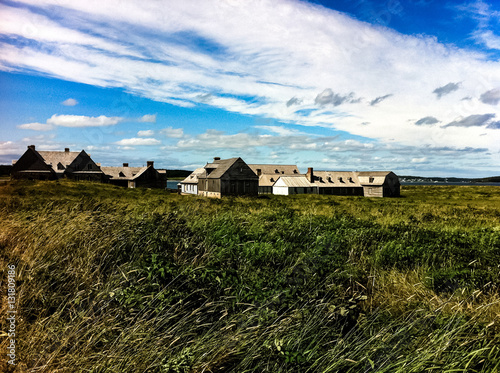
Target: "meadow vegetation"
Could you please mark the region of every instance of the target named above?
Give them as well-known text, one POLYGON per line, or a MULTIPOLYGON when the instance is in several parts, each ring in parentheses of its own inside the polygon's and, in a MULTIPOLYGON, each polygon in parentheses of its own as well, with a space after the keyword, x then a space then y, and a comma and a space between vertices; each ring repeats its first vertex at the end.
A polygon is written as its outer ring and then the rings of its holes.
MULTIPOLYGON (((403 186, 400 199, 308 195, 213 199, 172 194, 161 190, 127 189, 85 182, 23 182, 0 185, 0 273, 4 285, 8 263, 17 266, 18 307, 20 314, 16 371, 41 372, 400 372, 500 372, 500 189, 492 186, 403 186)), ((6 316, 6 302, 2 302, 1 314, 6 316)), ((4 357, 0 369, 8 370, 4 357)))

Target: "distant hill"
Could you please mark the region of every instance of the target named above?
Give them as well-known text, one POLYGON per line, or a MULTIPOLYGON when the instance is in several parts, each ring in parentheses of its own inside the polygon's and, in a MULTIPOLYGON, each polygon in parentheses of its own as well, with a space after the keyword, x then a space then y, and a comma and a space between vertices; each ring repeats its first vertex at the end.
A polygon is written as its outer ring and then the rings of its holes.
POLYGON ((0 176, 10 176, 11 171, 12 169, 12 165, 0 165, 0 176))
POLYGON ((184 178, 190 175, 193 171, 181 170, 171 170, 167 169, 167 177, 168 179, 175 178, 184 178))
POLYGON ((481 183, 500 182, 500 176, 481 178, 468 178, 446 177, 432 177, 410 176, 399 176, 399 180, 404 183, 421 182, 425 182, 448 183, 481 183))

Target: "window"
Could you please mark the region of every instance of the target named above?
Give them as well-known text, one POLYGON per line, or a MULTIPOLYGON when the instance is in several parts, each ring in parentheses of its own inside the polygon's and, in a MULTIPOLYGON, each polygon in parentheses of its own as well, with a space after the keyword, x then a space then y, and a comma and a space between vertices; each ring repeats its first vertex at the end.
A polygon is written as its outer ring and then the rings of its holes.
POLYGON ((374 181, 374 177, 370 177, 369 179, 369 183, 373 183, 374 181))
POLYGON ((89 169, 87 170, 92 170, 92 164, 88 164, 87 168, 89 169))

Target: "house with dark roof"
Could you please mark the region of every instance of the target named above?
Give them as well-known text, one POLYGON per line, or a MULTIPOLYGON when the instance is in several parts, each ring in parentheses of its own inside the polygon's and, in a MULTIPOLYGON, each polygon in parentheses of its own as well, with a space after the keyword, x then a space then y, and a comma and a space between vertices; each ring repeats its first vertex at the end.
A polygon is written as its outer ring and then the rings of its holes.
POLYGON ((131 188, 141 187, 152 188, 166 188, 166 181, 167 183, 166 173, 160 172, 154 168, 154 161, 148 161, 145 167, 130 167, 128 163, 123 163, 122 167, 109 167, 105 166, 100 167, 107 177, 110 183, 119 186, 131 188))
POLYGON ((296 165, 286 165, 264 164, 249 164, 248 166, 256 173, 259 178, 259 194, 273 194, 273 186, 276 181, 282 176, 294 176, 299 175, 299 171, 296 165))
POLYGON ((203 171, 197 176, 198 180, 198 195, 219 198, 226 196, 258 196, 258 188, 259 178, 245 162, 240 158, 221 159, 217 156, 212 163, 208 163, 203 167, 203 171))
POLYGON ((37 180, 55 180, 63 178, 68 178, 76 180, 84 180, 101 182, 105 181, 105 176, 101 169, 100 165, 94 162, 89 155, 83 149, 79 152, 72 152, 68 147, 63 151, 37 151, 34 145, 30 145, 24 154, 17 161, 13 162, 11 174, 13 178, 19 179, 23 178, 37 180))

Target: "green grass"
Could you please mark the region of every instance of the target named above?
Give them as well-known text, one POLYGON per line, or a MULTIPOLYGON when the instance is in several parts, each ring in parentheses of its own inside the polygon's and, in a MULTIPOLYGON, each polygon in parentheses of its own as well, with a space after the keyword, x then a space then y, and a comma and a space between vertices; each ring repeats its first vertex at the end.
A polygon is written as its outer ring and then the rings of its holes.
MULTIPOLYGON (((18 371, 41 372, 392 372, 494 372, 500 370, 500 195, 498 187, 478 186, 403 186, 401 198, 391 199, 310 195, 215 199, 175 195, 160 190, 122 189, 103 184, 66 182, 16 182, 0 186, 0 243, 2 280, 6 279, 7 263, 17 265, 18 307, 22 318, 18 325, 18 371)), ((7 314, 4 301, 2 315, 7 314)))

